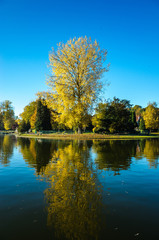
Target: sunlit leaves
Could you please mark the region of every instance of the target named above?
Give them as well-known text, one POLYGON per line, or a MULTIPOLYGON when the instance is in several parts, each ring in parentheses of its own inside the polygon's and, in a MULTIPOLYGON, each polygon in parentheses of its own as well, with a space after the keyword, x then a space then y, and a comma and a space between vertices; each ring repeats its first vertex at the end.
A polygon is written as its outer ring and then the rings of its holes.
POLYGON ((5 101, 0 104, 0 129, 4 127, 5 130, 7 130, 11 129, 13 125, 15 122, 14 109, 13 111, 12 103, 8 100, 5 101))
POLYGON ((145 122, 145 126, 146 128, 151 130, 156 129, 158 129, 159 127, 159 109, 155 106, 157 105, 151 104, 149 104, 145 111, 144 113, 143 111, 143 118, 145 122))
POLYGON ((102 65, 106 59, 107 51, 105 50, 101 50, 97 42, 92 42, 90 38, 84 37, 86 38, 81 37, 81 38, 70 40, 65 44, 59 42, 57 50, 52 49, 52 51, 49 56, 50 64, 52 75, 48 80, 47 84, 51 87, 52 103, 52 108, 58 112, 57 119, 58 122, 63 123, 70 128, 81 127, 87 123, 87 116, 91 108, 93 103, 96 99, 103 85, 101 79, 103 74, 107 69, 102 65))

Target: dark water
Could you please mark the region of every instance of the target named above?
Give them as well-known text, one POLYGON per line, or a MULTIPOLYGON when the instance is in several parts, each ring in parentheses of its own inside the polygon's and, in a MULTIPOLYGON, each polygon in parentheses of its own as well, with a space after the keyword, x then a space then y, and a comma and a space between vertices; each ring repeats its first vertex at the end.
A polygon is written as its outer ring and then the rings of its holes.
POLYGON ((13 136, 5 135, 7 136, 0 136, 0 240, 6 240, 59 239, 74 239, 85 240, 90 239, 127 240, 131 239, 152 240, 159 240, 159 140, 155 139, 135 141, 107 141, 55 140, 17 139, 13 136))

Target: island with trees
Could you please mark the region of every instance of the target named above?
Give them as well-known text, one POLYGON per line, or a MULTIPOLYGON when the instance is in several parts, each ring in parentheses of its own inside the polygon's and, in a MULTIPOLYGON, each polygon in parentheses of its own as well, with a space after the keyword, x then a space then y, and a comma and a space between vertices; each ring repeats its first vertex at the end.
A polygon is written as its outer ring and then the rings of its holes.
POLYGON ((15 116, 12 104, 8 99, 0 104, 0 131, 5 132, 10 130, 18 132, 23 136, 37 136, 39 133, 44 136, 54 137, 58 133, 66 135, 75 135, 74 133, 79 136, 83 133, 98 137, 100 135, 106 136, 135 135, 139 136, 144 134, 150 136, 153 132, 157 132, 159 128, 159 109, 156 103, 149 103, 145 109, 138 105, 133 106, 128 100, 115 97, 111 100, 102 98, 107 83, 104 79, 104 75, 109 69, 109 64, 105 65, 107 54, 106 49, 101 49, 97 41, 93 42, 90 38, 84 37, 71 39, 65 43, 59 43, 56 51, 54 47, 49 55, 49 66, 52 73, 46 81, 50 89, 46 92, 37 92, 37 98, 26 106, 18 118, 15 116))

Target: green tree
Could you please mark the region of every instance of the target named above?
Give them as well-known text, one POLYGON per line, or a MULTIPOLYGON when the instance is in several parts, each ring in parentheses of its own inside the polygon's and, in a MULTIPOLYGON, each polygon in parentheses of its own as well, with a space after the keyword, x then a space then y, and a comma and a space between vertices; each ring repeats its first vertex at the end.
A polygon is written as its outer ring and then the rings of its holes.
POLYGON ((18 127, 18 131, 21 132, 27 132, 29 130, 31 126, 30 127, 30 123, 28 120, 27 122, 24 120, 22 120, 19 125, 18 127))
POLYGON ((129 131, 134 129, 134 127, 132 123, 131 114, 130 110, 131 108, 130 102, 126 100, 121 100, 117 98, 114 98, 113 101, 109 101, 105 103, 100 103, 96 109, 95 116, 94 114, 93 120, 93 124, 95 128, 95 130, 110 132, 111 133, 116 132, 129 131))
POLYGON ((141 131, 145 130, 145 123, 143 118, 141 117, 139 125, 139 130, 141 130, 141 131))
POLYGON ((131 110, 131 120, 132 126, 133 128, 137 127, 136 116, 135 112, 132 108, 131 110))
POLYGON ((37 110, 35 123, 35 127, 37 131, 42 130, 50 130, 51 128, 50 110, 48 109, 47 105, 46 105, 44 100, 39 99, 37 103, 37 110))
POLYGON ((52 90, 51 95, 48 99, 48 104, 58 113, 56 121, 61 124, 65 124, 67 127, 77 129, 80 134, 84 126, 85 128, 87 124, 87 117, 95 100, 96 100, 103 85, 101 79, 103 74, 107 69, 102 65, 106 59, 107 51, 105 50, 101 50, 98 43, 96 41, 92 42, 90 38, 84 37, 86 38, 81 37, 81 38, 70 40, 65 44, 59 43, 57 51, 53 49, 49 56, 51 71, 52 69, 52 76, 49 78, 48 83, 52 90))

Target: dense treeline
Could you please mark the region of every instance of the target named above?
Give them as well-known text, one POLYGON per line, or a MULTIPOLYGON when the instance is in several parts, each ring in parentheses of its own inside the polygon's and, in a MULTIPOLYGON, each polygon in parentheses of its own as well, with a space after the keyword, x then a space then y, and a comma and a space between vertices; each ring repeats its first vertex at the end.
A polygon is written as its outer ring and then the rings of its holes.
MULTIPOLYGON (((88 121, 87 127, 83 127, 81 131, 92 131, 96 133, 135 133, 136 130, 140 130, 142 132, 145 130, 154 131, 159 129, 159 110, 157 107, 156 103, 149 103, 147 107, 143 108, 138 105, 132 106, 129 101, 124 99, 114 98, 113 100, 109 100, 98 104, 94 111, 94 114, 88 116, 87 123, 88 121)), ((57 122, 57 118, 55 117, 58 113, 50 108, 48 108, 45 99, 39 99, 30 103, 25 107, 23 113, 20 115, 21 119, 17 121, 19 121, 19 128, 18 128, 20 132, 25 132, 30 130, 34 131, 53 130, 76 130, 72 128, 68 128, 67 124, 62 124, 57 122)))
POLYGON ((159 129, 159 110, 156 103, 149 103, 147 107, 145 108, 140 107, 142 106, 136 105, 133 108, 132 106, 128 100, 121 100, 117 98, 114 98, 113 101, 108 101, 105 103, 99 103, 96 109, 95 114, 92 119, 93 125, 94 127, 93 131, 96 132, 116 133, 125 132, 134 132, 134 130, 140 130, 141 133, 145 130, 151 131, 155 131, 159 129))
MULTIPOLYGON (((159 109, 156 103, 149 103, 147 107, 143 109, 140 105, 131 106, 130 101, 123 99, 115 98, 112 100, 108 100, 103 103, 99 102, 94 110, 94 114, 89 114, 87 120, 87 124, 82 129, 82 131, 92 131, 96 133, 134 133, 139 130, 142 132, 146 130, 151 131, 157 131, 159 128, 159 109)), ((15 117, 14 111, 11 102, 7 100, 0 104, 0 130, 14 130, 17 128, 19 132, 37 131, 52 130, 58 131, 59 130, 75 130, 77 129, 67 127, 67 123, 63 124, 57 121, 57 117, 58 113, 52 109, 47 106, 47 101, 43 98, 39 98, 35 101, 32 101, 26 106, 21 114, 19 119, 15 117)))

